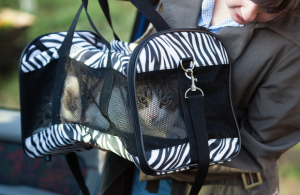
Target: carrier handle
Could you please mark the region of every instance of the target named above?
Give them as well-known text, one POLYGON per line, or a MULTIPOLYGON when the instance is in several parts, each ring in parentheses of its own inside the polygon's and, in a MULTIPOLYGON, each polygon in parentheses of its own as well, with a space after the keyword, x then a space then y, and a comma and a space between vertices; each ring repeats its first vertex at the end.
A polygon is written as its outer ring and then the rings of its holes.
MULTIPOLYGON (((156 30, 159 31, 167 30, 171 29, 171 28, 162 17, 154 8, 148 0, 130 0, 131 3, 151 22, 156 30)), ((109 11, 108 0, 98 0, 99 3, 104 13, 106 18, 112 29, 115 37, 116 37, 116 35, 112 26, 110 15, 109 11)))
MULTIPOLYGON (((93 29, 98 35, 109 50, 109 54, 110 52, 111 47, 110 44, 99 32, 92 21, 92 20, 88 13, 87 8, 88 4, 88 0, 82 0, 82 3, 84 7, 86 14, 87 17, 90 24, 93 29)), ((109 62, 108 62, 110 65, 110 59, 109 62)), ((111 58, 107 58, 109 59, 111 58)))
POLYGON ((75 30, 78 20, 83 8, 84 8, 88 19, 91 26, 98 35, 100 38, 103 44, 108 48, 107 67, 110 68, 112 67, 111 62, 111 46, 109 42, 105 39, 103 37, 99 32, 92 21, 88 13, 87 8, 88 4, 88 0, 82 0, 82 3, 75 16, 73 20, 71 25, 68 30, 64 40, 59 50, 59 58, 56 69, 56 75, 54 83, 53 95, 52 112, 52 123, 55 124, 59 124, 60 122, 60 115, 59 117, 60 109, 60 95, 62 91, 65 78, 66 74, 66 70, 68 67, 65 70, 65 63, 67 63, 69 56, 70 51, 75 30))
POLYGON ((113 28, 113 27, 110 15, 109 9, 109 5, 107 0, 98 0, 100 6, 106 18, 106 19, 110 26, 113 32, 114 36, 115 39, 119 41, 120 41, 120 39, 115 32, 113 28))
POLYGON ((160 31, 167 30, 171 29, 171 28, 158 12, 155 9, 150 3, 148 0, 130 0, 130 1, 138 10, 139 11, 144 14, 147 19, 151 22, 156 30, 156 31, 160 31))

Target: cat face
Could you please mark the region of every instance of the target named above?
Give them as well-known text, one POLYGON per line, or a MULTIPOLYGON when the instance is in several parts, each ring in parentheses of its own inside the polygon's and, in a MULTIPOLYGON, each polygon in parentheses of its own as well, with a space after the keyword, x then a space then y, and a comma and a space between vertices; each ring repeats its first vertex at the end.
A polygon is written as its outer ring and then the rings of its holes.
POLYGON ((171 119, 166 119, 178 110, 179 102, 179 98, 177 89, 178 85, 176 80, 166 80, 156 81, 144 80, 140 82, 137 82, 136 87, 136 94, 137 102, 140 118, 150 125, 154 126, 156 125, 165 119, 169 120, 171 119))

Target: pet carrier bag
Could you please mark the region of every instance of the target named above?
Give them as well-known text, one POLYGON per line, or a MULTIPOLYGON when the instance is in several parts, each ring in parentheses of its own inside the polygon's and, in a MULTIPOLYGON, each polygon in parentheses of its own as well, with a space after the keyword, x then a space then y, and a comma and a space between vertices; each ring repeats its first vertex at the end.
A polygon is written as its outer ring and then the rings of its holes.
MULTIPOLYGON (((81 150, 88 149, 92 146, 108 150, 132 162, 143 172, 148 175, 162 175, 197 168, 198 172, 190 194, 198 194, 207 172, 208 166, 230 160, 238 154, 241 145, 239 133, 233 109, 231 97, 231 65, 226 47, 216 35, 202 29, 171 29, 147 0, 130 0, 134 5, 146 16, 158 32, 150 35, 138 44, 115 40, 110 43, 103 38, 92 23, 87 11, 88 0, 83 0, 68 32, 49 33, 35 38, 23 51, 20 64, 20 79, 22 138, 24 150, 29 157, 51 157, 51 155, 66 154, 81 150), (83 7, 95 33, 87 31, 75 31, 77 21, 83 7)), ((99 0, 109 21, 109 14, 106 0, 99 0)))

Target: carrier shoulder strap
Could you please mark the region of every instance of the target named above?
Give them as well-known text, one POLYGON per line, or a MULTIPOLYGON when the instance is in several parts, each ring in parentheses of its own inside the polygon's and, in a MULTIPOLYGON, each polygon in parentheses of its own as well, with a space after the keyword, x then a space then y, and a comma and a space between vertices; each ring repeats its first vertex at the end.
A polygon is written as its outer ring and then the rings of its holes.
POLYGON ((109 9, 109 5, 107 0, 98 0, 100 6, 106 18, 106 19, 110 26, 113 32, 114 36, 115 39, 119 41, 120 41, 120 39, 115 32, 113 27, 110 15, 109 9))
POLYGON ((89 191, 85 183, 84 178, 81 171, 77 155, 75 154, 77 153, 70 153, 65 155, 67 162, 73 175, 74 176, 77 183, 78 184, 83 195, 90 195, 89 191))
MULTIPOLYGON (((193 163, 194 161, 198 162, 198 170, 189 195, 198 195, 205 180, 209 165, 209 156, 208 139, 206 127, 205 113, 204 94, 198 94, 193 91, 190 87, 190 82, 184 70, 179 65, 178 70, 178 76, 179 92, 180 94, 184 117, 191 149, 191 156, 193 163)), ((186 69, 188 69, 193 58, 183 58, 182 61, 182 66, 186 69)))
POLYGON ((153 25, 156 30, 156 31, 160 31, 167 30, 171 29, 171 28, 158 12, 155 9, 150 3, 148 0, 130 0, 130 1, 141 13, 145 15, 145 16, 153 25))
POLYGON ((206 130, 206 125, 204 107, 204 96, 200 95, 194 95, 188 96, 188 102, 192 120, 195 134, 197 142, 196 143, 197 147, 198 159, 198 170, 190 192, 190 195, 198 195, 198 194, 201 189, 206 177, 209 166, 209 157, 208 138, 206 130))
MULTIPOLYGON (((147 19, 153 24, 154 28, 158 31, 168 30, 171 29, 170 27, 162 17, 155 9, 148 0, 130 0, 131 3, 143 14, 144 14, 147 19)), ((113 31, 116 38, 116 35, 113 29, 109 12, 109 8, 108 5, 107 0, 98 0, 101 7, 105 15, 105 16, 113 31)))

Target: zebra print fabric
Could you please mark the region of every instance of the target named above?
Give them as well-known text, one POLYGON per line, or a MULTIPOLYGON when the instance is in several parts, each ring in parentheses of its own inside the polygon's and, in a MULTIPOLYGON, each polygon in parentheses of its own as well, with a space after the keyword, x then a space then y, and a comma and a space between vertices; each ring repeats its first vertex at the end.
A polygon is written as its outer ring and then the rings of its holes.
POLYGON ((78 148, 84 150, 87 146, 80 144, 82 142, 90 144, 92 143, 97 146, 104 149, 112 151, 126 159, 132 161, 132 157, 130 155, 126 150, 118 137, 102 133, 98 131, 83 127, 83 126, 75 124, 59 124, 51 126, 45 130, 39 132, 33 135, 25 140, 25 145, 26 147, 25 151, 27 155, 33 158, 37 157, 41 157, 48 154, 54 154, 58 151, 60 153, 66 153, 70 152, 69 147, 74 144, 78 144, 78 148), (117 148, 112 146, 119 146, 117 148))
MULTIPOLYGON (((149 164, 153 169, 158 170, 168 170, 175 169, 182 166, 182 165, 186 165, 190 164, 191 159, 190 154, 190 144, 186 143, 178 146, 174 146, 170 148, 158 149, 156 150, 146 151, 146 157, 149 164)), ((210 162, 216 162, 221 161, 225 159, 229 159, 231 157, 238 151, 239 147, 238 138, 225 138, 223 139, 210 139, 208 142, 210 153, 210 162)))
MULTIPOLYGON (((168 69, 175 69, 179 65, 180 59, 190 57, 195 58, 195 67, 216 65, 229 64, 228 56, 222 43, 214 37, 206 34, 195 32, 178 32, 174 33, 164 34, 156 37, 147 43, 145 47, 141 50, 137 66, 137 73, 168 69)), ((92 68, 105 68, 107 63, 108 50, 105 45, 101 43, 98 37, 92 33, 88 32, 77 32, 74 34, 73 43, 69 57, 78 61, 79 61, 92 68)), ((21 70, 25 73, 39 69, 47 65, 51 61, 59 58, 59 50, 66 34, 66 32, 62 32, 60 33, 55 33, 43 36, 34 42, 37 43, 41 43, 45 48, 42 49, 39 44, 33 44, 26 52, 21 61, 21 70)), ((111 60, 113 68, 125 75, 130 56, 137 44, 118 41, 111 41, 111 60)))
MULTIPOLYGON (((45 66, 51 62, 51 61, 59 58, 59 50, 66 35, 66 32, 62 32, 58 33, 55 33, 42 36, 37 38, 23 56, 21 60, 21 70, 25 73, 39 69, 45 66)), ((90 32, 75 32, 73 39, 72 46, 69 57, 81 62, 92 68, 99 68, 106 67, 107 57, 108 50, 105 45, 101 43, 99 38, 94 34, 90 32)), ((112 60, 114 69, 123 72, 122 68, 128 63, 130 55, 137 44, 133 43, 129 43, 117 41, 113 41, 111 44, 111 50, 112 54, 111 59, 112 60)))
POLYGON ((180 59, 185 58, 192 57, 195 61, 195 67, 216 65, 229 64, 228 55, 224 47, 221 42, 214 37, 207 34, 195 32, 175 32, 161 35, 156 37, 147 43, 140 53, 139 59, 137 65, 137 73, 148 72, 158 70, 171 69, 175 69, 179 65, 180 59))
MULTIPOLYGON (((216 38, 208 34, 197 32, 172 32, 159 35, 148 41, 139 52, 136 63, 136 73, 140 73, 160 70, 177 69, 181 59, 192 57, 195 61, 195 67, 222 65, 229 65, 228 55, 222 43, 216 38)), ((88 143, 113 152, 124 158, 133 162, 140 168, 139 158, 131 154, 127 151, 119 137, 107 134, 76 124, 55 124, 25 139, 25 151, 31 158, 40 157, 49 154, 63 154, 75 151, 83 150, 88 147, 81 143, 88 143)), ((111 60, 114 69, 126 76, 129 62, 131 55, 137 45, 138 44, 115 41, 111 41, 111 59, 108 59, 108 48, 103 44, 98 36, 90 32, 75 32, 69 57, 91 68, 95 69, 106 68, 107 60, 111 60)), ((25 50, 20 63, 22 73, 27 73, 35 71, 47 66, 50 62, 59 58, 59 51, 67 32, 61 32, 59 33, 53 33, 41 36, 32 42, 25 50)), ((181 171, 196 167, 196 165, 191 165, 190 146, 189 142, 182 144, 167 148, 145 151, 145 155, 149 165, 155 170, 157 175, 181 171)), ((223 139, 212 139, 208 141, 210 152, 210 160, 212 164, 221 162, 235 156, 239 149, 239 143, 238 138, 225 138, 223 139)))
MULTIPOLYGON (((77 150, 84 150, 87 146, 80 143, 85 143, 92 144, 103 149, 111 151, 122 157, 135 163, 139 168, 139 158, 130 154, 123 145, 119 137, 110 135, 75 124, 60 124, 58 125, 54 125, 30 137, 25 140, 25 151, 29 157, 35 158, 36 157, 42 157, 49 154, 62 154, 77 150)), ((156 174, 169 173, 168 170, 181 171, 187 170, 181 166, 186 166, 190 164, 191 160, 190 153, 190 146, 189 142, 184 144, 175 146, 168 148, 153 150, 145 152, 148 163, 156 172, 156 174)), ((210 151, 210 160, 212 163, 216 163, 221 160, 230 158, 235 155, 239 147, 238 138, 226 138, 224 139, 210 139, 208 143, 210 151)))

